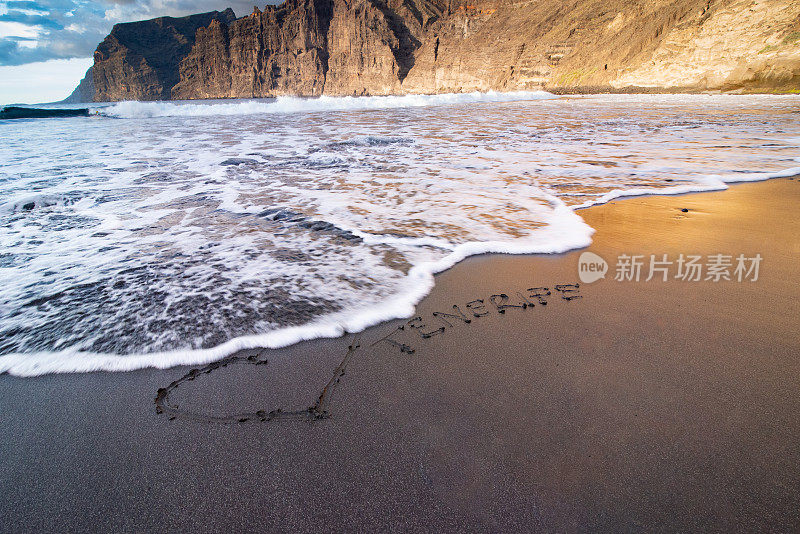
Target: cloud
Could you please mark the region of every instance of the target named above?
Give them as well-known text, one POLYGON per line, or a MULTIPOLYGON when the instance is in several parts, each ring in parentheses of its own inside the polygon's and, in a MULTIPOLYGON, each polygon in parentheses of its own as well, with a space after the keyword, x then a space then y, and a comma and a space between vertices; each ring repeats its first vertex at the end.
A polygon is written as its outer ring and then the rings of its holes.
POLYGON ((45 15, 36 15, 14 10, 1 15, 0 16, 0 21, 13 22, 30 26, 37 26, 44 29, 57 30, 63 29, 63 25, 51 18, 45 15))
POLYGON ((240 16, 250 13, 254 4, 253 0, 228 2, 224 0, 65 0, 28 0, 0 1, 0 66, 21 65, 53 59, 90 58, 98 44, 110 31, 114 24, 164 16, 179 16, 215 10, 221 11, 230 6, 240 16))

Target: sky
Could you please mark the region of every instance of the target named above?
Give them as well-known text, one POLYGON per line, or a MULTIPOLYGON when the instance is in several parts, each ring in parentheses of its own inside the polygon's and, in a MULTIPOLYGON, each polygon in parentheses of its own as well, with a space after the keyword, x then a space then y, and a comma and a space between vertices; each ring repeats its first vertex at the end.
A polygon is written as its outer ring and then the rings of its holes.
MULTIPOLYGON (((0 0, 0 104, 19 103, 35 103, 61 100, 70 94, 91 64, 94 50, 116 23, 141 20, 163 16, 180 16, 232 7, 238 17, 252 12, 254 0, 43 0, 0 0)), ((259 5, 266 4, 265 0, 260 0, 259 5)))

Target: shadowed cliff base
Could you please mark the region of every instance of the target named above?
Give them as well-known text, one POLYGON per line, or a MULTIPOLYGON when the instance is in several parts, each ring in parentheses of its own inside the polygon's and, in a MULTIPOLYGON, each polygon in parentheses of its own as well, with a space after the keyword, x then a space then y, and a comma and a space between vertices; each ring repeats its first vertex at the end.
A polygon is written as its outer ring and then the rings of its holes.
POLYGON ((94 88, 87 81, 77 93, 94 101, 269 97, 273 96, 370 95, 547 89, 554 92, 697 92, 702 91, 791 92, 800 90, 800 4, 789 0, 714 0, 699 4, 692 0, 656 0, 645 5, 627 0, 562 1, 476 0, 290 0, 237 19, 231 9, 180 18, 169 17, 118 25, 98 47, 91 74, 94 88))

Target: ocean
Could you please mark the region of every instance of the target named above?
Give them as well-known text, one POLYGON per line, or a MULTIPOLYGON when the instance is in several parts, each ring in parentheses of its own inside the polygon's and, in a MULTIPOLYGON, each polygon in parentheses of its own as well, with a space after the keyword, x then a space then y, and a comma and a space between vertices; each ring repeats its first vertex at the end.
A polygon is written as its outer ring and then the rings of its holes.
POLYGON ((492 252, 515 254, 563 252, 590 245, 593 231, 580 217, 580 208, 626 196, 719 190, 731 183, 800 174, 800 97, 793 95, 615 95, 561 96, 536 92, 416 96, 92 104, 92 116, 0 121, 0 371, 22 376, 98 370, 118 371, 210 362, 244 348, 285 346, 306 339, 337 336, 394 318, 412 316, 415 306, 433 287, 435 275, 471 255, 492 252))

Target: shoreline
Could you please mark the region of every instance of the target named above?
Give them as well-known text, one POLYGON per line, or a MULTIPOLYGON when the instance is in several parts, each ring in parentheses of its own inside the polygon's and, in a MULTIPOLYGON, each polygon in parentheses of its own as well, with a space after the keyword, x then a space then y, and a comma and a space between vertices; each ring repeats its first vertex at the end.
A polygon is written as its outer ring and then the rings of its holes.
MULTIPOLYGON (((22 358, 22 362, 3 363, 4 356, 0 356, 0 377, 6 374, 22 377, 32 377, 50 374, 98 372, 128 372, 139 369, 167 369, 188 365, 205 365, 251 349, 279 349, 316 339, 336 339, 351 333, 357 333, 395 321, 410 318, 416 313, 413 309, 435 289, 435 277, 472 257, 502 254, 517 256, 561 254, 585 250, 592 246, 592 241, 582 246, 578 243, 559 243, 550 250, 526 252, 510 252, 491 250, 476 253, 465 252, 462 257, 452 260, 451 256, 458 255, 456 249, 440 261, 445 266, 422 269, 424 265, 415 266, 408 276, 414 276, 415 269, 419 280, 415 289, 404 294, 390 297, 386 302, 372 305, 356 313, 352 312, 337 313, 303 325, 282 328, 268 333, 233 338, 220 345, 205 349, 183 349, 157 353, 123 355, 92 353, 67 349, 59 352, 29 353, 4 355, 7 359, 22 358), (79 359, 71 367, 55 361, 66 357, 79 359), (388 308, 409 310, 403 314, 386 310, 388 308), (40 360, 32 364, 26 362, 26 357, 40 360)), ((652 197, 672 197, 724 191, 734 185, 800 176, 800 166, 774 172, 739 176, 733 181, 726 181, 721 177, 710 177, 707 185, 667 186, 653 193, 647 189, 615 190, 597 200, 574 206, 565 207, 577 215, 586 226, 587 222, 579 214, 585 210, 606 205, 617 200, 629 200, 652 197)), ((491 249, 492 243, 469 242, 459 247, 491 249)), ((589 224, 593 234, 595 229, 589 224)))
POLYGON ((114 373, 54 374, 31 378, 0 375, 0 525, 3 532, 100 530, 133 531, 164 529, 312 532, 321 528, 386 530, 683 531, 793 531, 800 527, 800 452, 792 445, 799 440, 800 334, 796 325, 800 292, 795 273, 800 244, 800 179, 776 179, 717 192, 627 199, 584 210, 581 215, 597 230, 589 250, 611 263, 621 255, 740 254, 764 257, 758 280, 617 282, 611 268, 605 279, 578 287, 580 298, 555 288, 577 282, 580 251, 554 255, 513 256, 500 254, 473 256, 437 276, 435 289, 417 306, 418 321, 395 320, 343 338, 313 340, 281 349, 239 352, 242 360, 192 375, 190 366, 114 373), (157 391, 178 381, 167 402, 179 413, 158 412, 157 391), (307 413, 319 403, 321 417, 285 417, 274 414, 307 413), (546 306, 529 289, 549 287, 546 306), (518 307, 520 292, 534 305, 518 307))

